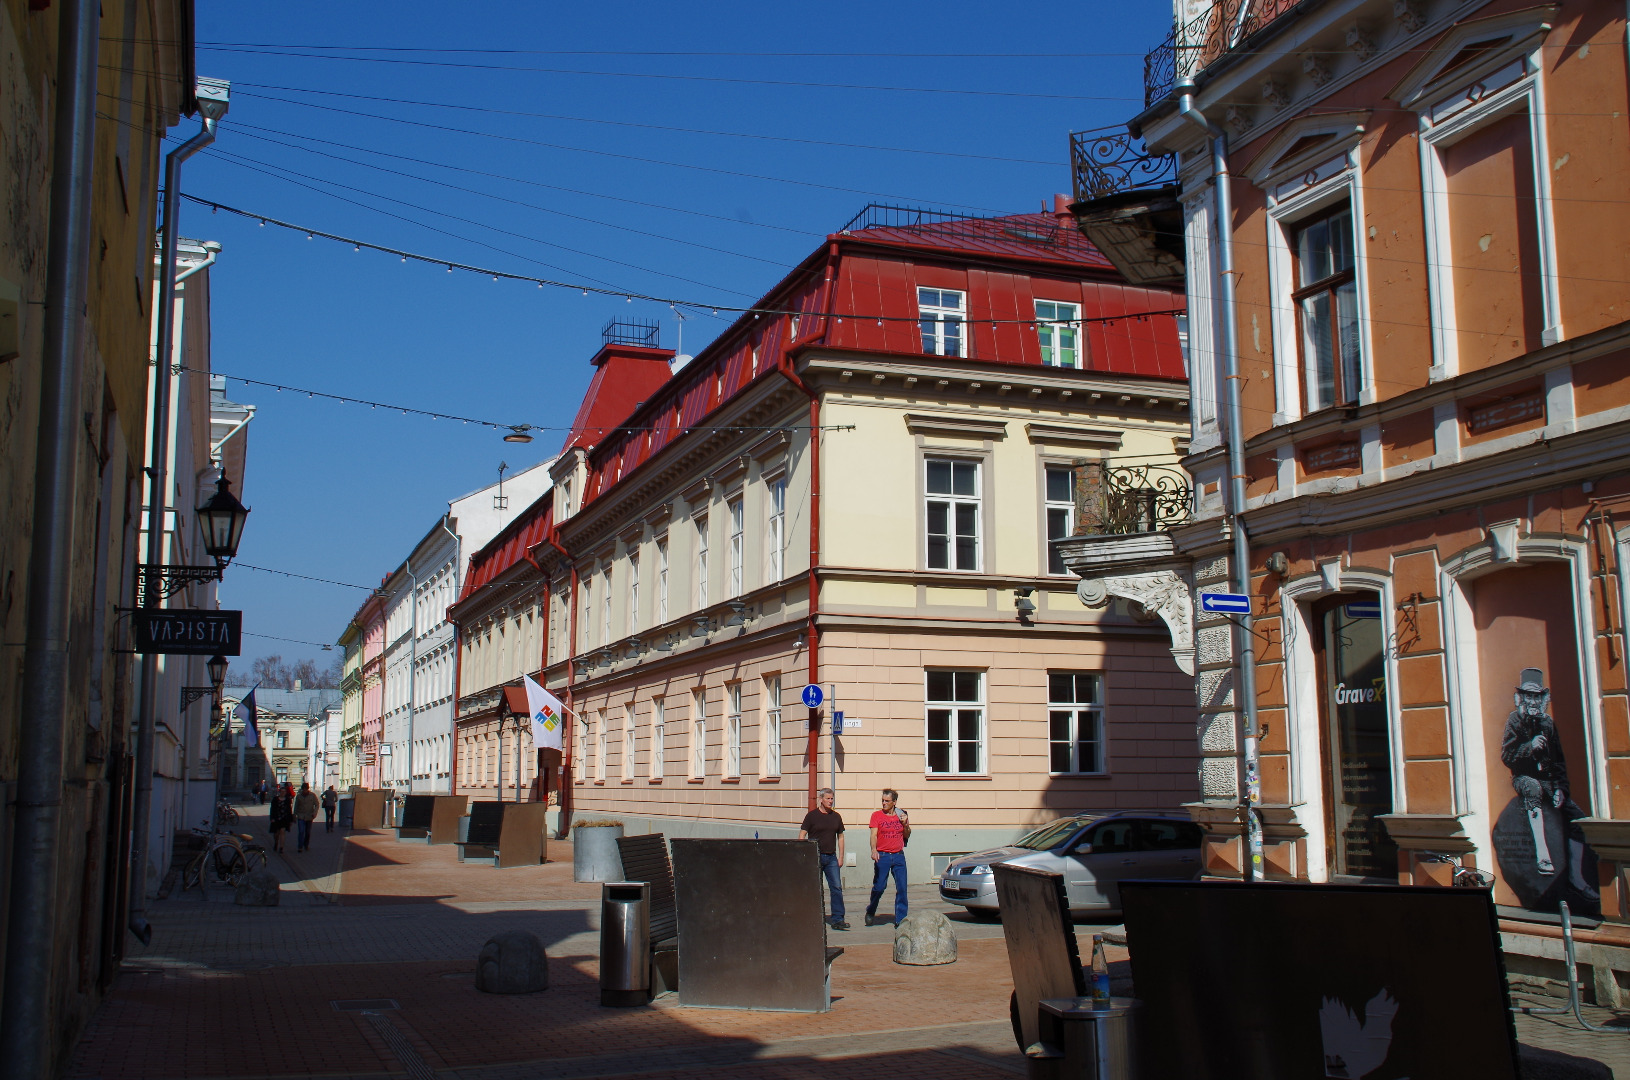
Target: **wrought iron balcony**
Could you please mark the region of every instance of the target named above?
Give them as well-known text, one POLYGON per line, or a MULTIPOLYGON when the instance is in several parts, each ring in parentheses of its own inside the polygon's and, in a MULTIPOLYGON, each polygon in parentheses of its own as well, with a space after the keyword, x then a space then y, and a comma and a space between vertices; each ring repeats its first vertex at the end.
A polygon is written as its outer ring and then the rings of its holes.
POLYGON ((1209 8, 1186 23, 1177 24, 1162 43, 1146 55, 1144 62, 1145 106, 1150 106, 1167 96, 1177 82, 1192 78, 1207 66, 1228 52, 1243 45, 1252 36, 1298 4, 1301 0, 1214 0, 1209 8))
POLYGON ((1193 489, 1189 475, 1174 464, 1167 465, 1142 463, 1120 466, 1107 461, 1085 463, 1078 468, 1076 494, 1078 535, 1125 535, 1166 532, 1189 521, 1192 513, 1193 489))
POLYGON ((1129 191, 1161 187, 1176 182, 1176 155, 1149 155, 1141 139, 1135 139, 1122 127, 1075 132, 1070 135, 1074 198, 1077 203, 1084 203, 1129 191))

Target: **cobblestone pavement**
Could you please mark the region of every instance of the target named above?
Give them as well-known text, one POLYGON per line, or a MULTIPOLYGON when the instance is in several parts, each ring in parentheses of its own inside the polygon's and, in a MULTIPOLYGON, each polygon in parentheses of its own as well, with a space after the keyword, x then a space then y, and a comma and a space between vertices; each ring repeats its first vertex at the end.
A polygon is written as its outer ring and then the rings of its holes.
MULTIPOLYGON (((861 926, 865 893, 847 889, 853 931, 828 936, 848 950, 832 967, 833 1011, 803 1014, 681 1008, 670 994, 647 1008, 607 1009, 598 1005, 598 885, 571 882, 571 845, 551 843, 547 865, 503 870, 458 863, 452 848, 402 843, 385 833, 326 834, 318 824, 311 852, 272 857, 283 887, 277 908, 237 908, 225 887, 175 894, 151 904, 152 946, 133 946, 122 975, 81 1042, 69 1072, 73 1080, 275 1080, 295 1076, 481 1080, 576 1080, 624 1076, 717 1077, 721 1080, 1002 1077, 1025 1073, 1006 1020, 1010 978, 1000 924, 980 923, 939 902, 931 885, 912 888, 912 907, 945 911, 954 921, 961 951, 957 964, 913 969, 892 963, 892 928, 861 926), (551 988, 536 995, 483 995, 473 988, 474 959, 487 938, 507 928, 532 930, 546 942, 551 958, 551 988)), ((1630 1034, 1593 1034, 1569 1017, 1517 1017, 1521 1041, 1603 1061, 1630 1080, 1630 1034)), ((264 836, 264 807, 250 807, 240 829, 264 836)), ((1084 958, 1093 932, 1120 928, 1083 923, 1076 927, 1084 958)), ((1125 950, 1110 948, 1117 975, 1125 974, 1125 950)), ((1612 1013, 1586 1007, 1587 1019, 1606 1024, 1612 1013)))

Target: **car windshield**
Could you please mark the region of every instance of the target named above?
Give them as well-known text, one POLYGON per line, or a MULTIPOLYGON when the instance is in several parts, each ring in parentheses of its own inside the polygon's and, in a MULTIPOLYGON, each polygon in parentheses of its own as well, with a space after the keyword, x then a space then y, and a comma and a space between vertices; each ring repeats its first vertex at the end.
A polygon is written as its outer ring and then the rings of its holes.
POLYGON ((1013 846, 1032 850, 1050 850, 1063 842, 1087 821, 1082 818, 1064 818, 1048 824, 1036 830, 1017 841, 1013 846))

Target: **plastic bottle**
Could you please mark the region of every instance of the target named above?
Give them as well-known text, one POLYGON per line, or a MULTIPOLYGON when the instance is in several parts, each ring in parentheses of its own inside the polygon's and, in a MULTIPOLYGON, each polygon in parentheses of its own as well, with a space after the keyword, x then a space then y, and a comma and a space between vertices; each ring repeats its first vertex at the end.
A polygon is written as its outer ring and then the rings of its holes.
POLYGON ((1109 1004, 1111 995, 1108 964, 1102 934, 1094 934, 1091 960, 1091 997, 1095 1006, 1109 1004))

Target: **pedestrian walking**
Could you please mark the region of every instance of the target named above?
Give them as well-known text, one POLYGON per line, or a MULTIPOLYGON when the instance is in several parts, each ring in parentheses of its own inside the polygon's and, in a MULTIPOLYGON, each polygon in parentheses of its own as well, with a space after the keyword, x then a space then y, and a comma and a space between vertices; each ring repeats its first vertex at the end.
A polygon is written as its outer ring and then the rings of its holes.
POLYGON ((875 914, 892 873, 895 889, 895 914, 892 923, 897 926, 908 915, 907 878, 903 850, 910 833, 908 813, 897 807, 898 793, 893 789, 883 789, 881 795, 881 809, 872 813, 869 824, 871 833, 874 878, 865 920, 867 926, 891 922, 887 919, 878 920, 875 914))
POLYGON ((851 926, 845 919, 846 911, 842 891, 841 871, 845 853, 844 824, 842 818, 833 808, 835 794, 831 788, 822 788, 817 794, 817 808, 806 814, 801 826, 799 840, 814 840, 818 847, 820 868, 827 882, 830 894, 830 913, 827 921, 832 928, 847 931, 851 926))
POLYGON ((279 786, 271 797, 269 816, 269 828, 273 841, 274 852, 283 853, 284 836, 294 822, 294 818, 292 801, 279 786))
POLYGON ((325 832, 333 833, 338 799, 337 792, 331 784, 322 795, 321 802, 325 816, 325 832))
POLYGON ((259 805, 265 805, 267 797, 267 781, 263 780, 255 787, 255 792, 259 805))
POLYGON ((315 819, 319 806, 319 799, 315 792, 310 789, 309 784, 303 782, 293 804, 293 810, 296 821, 297 853, 309 850, 312 824, 315 819))

